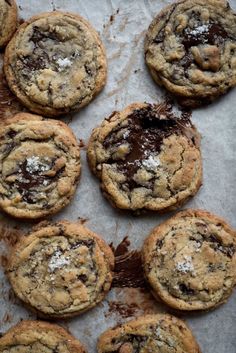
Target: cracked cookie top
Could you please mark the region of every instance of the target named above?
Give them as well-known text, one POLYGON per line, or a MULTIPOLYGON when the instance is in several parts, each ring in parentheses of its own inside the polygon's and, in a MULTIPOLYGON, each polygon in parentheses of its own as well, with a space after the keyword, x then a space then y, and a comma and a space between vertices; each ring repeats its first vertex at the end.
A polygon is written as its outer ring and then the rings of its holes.
POLYGON ((10 40, 16 29, 17 23, 17 6, 15 0, 0 0, 0 47, 4 47, 8 42, 10 40))
POLYGON ((122 112, 114 112, 109 118, 105 119, 101 126, 93 130, 88 147, 88 161, 92 170, 101 180, 104 193, 114 206, 124 209, 137 210, 146 209, 158 211, 177 207, 187 199, 195 194, 201 185, 202 173, 201 155, 199 148, 199 135, 189 119, 184 115, 179 118, 172 113, 170 104, 156 104, 136 103, 129 106, 122 112))
POLYGON ((81 343, 60 326, 40 321, 30 321, 24 320, 12 328, 4 335, 0 339, 0 353, 30 353, 32 352, 37 353, 86 353, 85 349, 81 343))
POLYGON ((195 106, 211 100, 226 92, 230 88, 236 85, 236 18, 227 1, 221 0, 181 0, 175 2, 166 8, 154 19, 149 28, 147 33, 145 45, 145 56, 147 64, 153 77, 158 84, 162 85, 168 90, 178 96, 182 97, 180 100, 184 105, 195 106))
POLYGON ((93 98, 104 86, 106 79, 106 64, 105 51, 101 41, 97 33, 88 22, 78 15, 58 12, 52 12, 39 15, 22 24, 13 38, 7 47, 4 62, 4 68, 7 80, 11 89, 26 107, 37 113, 49 116, 56 116, 66 112, 75 111, 88 104, 93 98))
POLYGON ((136 353, 140 352, 171 353, 200 353, 200 349, 191 332, 184 322, 172 316, 165 314, 161 314, 157 315, 148 315, 140 317, 135 320, 127 322, 127 323, 106 331, 106 332, 101 335, 98 341, 98 353, 136 353))
POLYGON ((62 318, 77 315, 95 306, 103 299, 110 288, 112 279, 112 271, 114 264, 114 256, 109 246, 98 236, 86 228, 79 224, 63 221, 54 224, 46 223, 42 223, 27 236, 21 239, 13 251, 9 261, 8 274, 10 282, 17 296, 32 309, 36 310, 40 314, 47 317, 62 318))
POLYGON ((6 120, 0 128, 0 208, 14 217, 23 218, 38 218, 53 214, 57 212, 69 203, 75 191, 80 174, 80 153, 78 144, 72 131, 67 125, 62 122, 48 119, 38 116, 26 113, 20 113, 11 118, 6 120))
POLYGON ((155 295, 174 308, 184 310, 201 310, 215 307, 226 301, 236 283, 236 232, 232 229, 221 219, 205 211, 197 210, 187 210, 179 213, 153 230, 149 237, 145 241, 142 252, 143 256, 143 264, 146 277, 150 284, 155 295))

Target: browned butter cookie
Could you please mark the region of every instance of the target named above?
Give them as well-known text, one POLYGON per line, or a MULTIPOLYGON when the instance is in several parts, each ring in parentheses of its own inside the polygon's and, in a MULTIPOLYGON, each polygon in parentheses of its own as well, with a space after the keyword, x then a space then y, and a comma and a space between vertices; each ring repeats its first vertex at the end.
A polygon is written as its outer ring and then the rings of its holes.
POLYGON ((101 335, 98 341, 98 353, 136 353, 140 352, 161 353, 200 353, 200 349, 196 341, 191 332, 184 322, 176 318, 176 317, 165 314, 160 314, 158 315, 149 315, 143 316, 112 329, 109 329, 101 335))
POLYGON ((214 215, 202 210, 186 210, 179 213, 154 229, 146 240, 144 244, 142 253, 143 257, 143 264, 146 277, 152 288, 155 295, 173 308, 184 310, 200 310, 213 308, 225 302, 231 294, 232 290, 236 283, 236 233, 225 221, 214 215))
POLYGON ((100 127, 94 129, 88 147, 88 161, 93 173, 100 178, 102 189, 105 195, 115 207, 130 210, 142 210, 165 211, 176 208, 197 192, 201 184, 202 178, 202 164, 199 143, 199 135, 189 119, 185 115, 178 117, 174 115, 169 104, 158 104, 134 103, 121 112, 115 112, 108 118, 104 120, 100 127))
POLYGON ((147 33, 145 45, 145 54, 146 62, 154 79, 159 85, 163 86, 172 93, 180 97, 180 101, 185 105, 194 106, 210 101, 223 94, 230 88, 236 85, 236 16, 230 7, 228 2, 223 0, 180 0, 165 8, 162 11, 153 21, 150 26, 147 33))
POLYGON ((63 328, 57 325, 45 322, 39 321, 28 321, 26 320, 21 322, 12 328, 4 335, 0 339, 0 352, 3 353, 56 353, 85 353, 87 352, 83 345, 63 328))
POLYGON ((37 227, 27 236, 22 238, 13 250, 9 260, 8 275, 11 284, 16 294, 26 305, 35 310, 42 316, 56 318, 63 318, 79 314, 97 305, 105 296, 110 288, 112 280, 112 270, 114 266, 114 256, 109 246, 97 235, 79 224, 62 221, 53 224, 44 222, 37 227))
POLYGON ((0 127, 0 208, 12 216, 19 218, 39 218, 56 213, 68 204, 74 195, 80 174, 80 153, 79 146, 72 131, 67 125, 62 122, 48 119, 38 116, 26 113, 20 113, 5 121, 0 127))
POLYGON ((106 78, 106 60, 104 47, 97 33, 87 21, 78 15, 68 13, 56 12, 46 13, 34 17, 21 25, 7 47, 4 62, 4 67, 7 80, 10 87, 13 92, 27 108, 34 112, 48 116, 55 116, 72 111, 76 111, 90 102, 101 90, 105 84, 106 78))
POLYGON ((17 23, 17 6, 15 0, 0 0, 0 48, 5 46, 11 38, 14 33, 16 29, 17 23))

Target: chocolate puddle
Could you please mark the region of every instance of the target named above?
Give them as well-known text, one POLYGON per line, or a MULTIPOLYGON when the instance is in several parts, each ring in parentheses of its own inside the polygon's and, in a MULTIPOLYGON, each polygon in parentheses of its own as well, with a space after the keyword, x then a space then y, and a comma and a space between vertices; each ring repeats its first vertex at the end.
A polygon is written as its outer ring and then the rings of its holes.
MULTIPOLYGON (((192 136, 188 136, 192 133, 193 136, 193 127, 190 118, 192 112, 180 111, 180 118, 173 112, 173 104, 170 100, 166 100, 159 104, 148 104, 146 107, 134 110, 128 117, 128 123, 126 132, 121 137, 117 137, 117 131, 111 132, 105 139, 103 144, 106 150, 113 146, 118 147, 123 144, 128 144, 130 149, 128 154, 122 159, 111 157, 106 163, 111 164, 115 163, 117 167, 127 178, 127 182, 131 188, 135 187, 134 176, 144 161, 160 152, 163 144, 163 140, 173 134, 184 135, 191 139, 192 136)), ((193 138, 193 143, 195 143, 193 138)))
POLYGON ((146 283, 143 272, 141 259, 141 255, 140 251, 136 250, 129 250, 130 242, 126 236, 118 246, 114 249, 112 245, 111 246, 115 256, 115 263, 114 276, 112 284, 113 289, 115 287, 121 288, 119 287, 142 288, 146 288, 146 283))
POLYGON ((21 104, 15 96, 13 95, 8 87, 5 77, 2 72, 1 74, 0 72, 0 122, 1 124, 1 120, 5 119, 25 110, 21 104))

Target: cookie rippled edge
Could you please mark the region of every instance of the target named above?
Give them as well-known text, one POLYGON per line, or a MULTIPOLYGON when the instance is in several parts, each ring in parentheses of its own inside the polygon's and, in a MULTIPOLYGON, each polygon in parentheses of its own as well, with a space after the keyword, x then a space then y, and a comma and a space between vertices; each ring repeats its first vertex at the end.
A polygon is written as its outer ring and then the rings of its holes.
POLYGON ((21 238, 12 252, 9 260, 8 271, 8 277, 16 295, 31 309, 37 312, 41 317, 60 318, 71 317, 82 313, 92 308, 102 301, 110 289, 113 276, 112 273, 114 266, 114 256, 110 247, 106 244, 104 240, 97 235, 80 224, 66 221, 61 221, 56 223, 50 223, 44 222, 40 224, 30 232, 28 236, 21 238))
POLYGON ((0 34, 1 32, 0 39, 0 48, 1 48, 5 47, 10 40, 16 30, 18 19, 18 13, 17 6, 15 0, 0 0, 0 34))
POLYGON ((29 351, 32 351, 36 353, 54 353, 57 349, 61 352, 68 353, 87 353, 87 351, 78 339, 76 339, 63 328, 55 324, 48 323, 44 321, 37 321, 23 320, 15 326, 8 330, 0 339, 0 352, 6 352, 15 353, 21 351, 22 346, 28 347, 29 351))
POLYGON ((156 82, 178 97, 181 104, 188 106, 195 107, 211 101, 223 94, 236 85, 236 22, 235 15, 227 1, 217 0, 181 0, 175 2, 162 10, 152 22, 147 32, 145 43, 145 60, 152 76, 156 82))
POLYGON ((139 317, 124 324, 107 330, 99 337, 97 347, 99 353, 109 353, 113 352, 124 353, 133 353, 144 349, 145 351, 156 352, 162 351, 167 353, 176 351, 181 348, 181 352, 186 353, 201 353, 200 349, 190 330, 183 321, 173 316, 166 314, 157 314, 155 315, 148 315, 139 317))
POLYGON ((156 227, 145 240, 142 251, 143 267, 147 280, 151 286, 153 294, 170 306, 176 309, 189 311, 194 310, 205 310, 217 307, 227 301, 236 283, 236 231, 229 226, 224 220, 206 211, 200 210, 188 209, 178 213, 165 222, 156 227))
POLYGON ((46 119, 40 116, 24 113, 20 113, 6 120, 0 128, 0 208, 7 213, 17 218, 35 219, 48 216, 56 213, 68 204, 71 200, 76 190, 80 175, 81 168, 80 161, 80 149, 75 136, 70 128, 63 122, 52 119, 46 119))
POLYGON ((4 58, 4 70, 8 84, 11 90, 26 107, 33 112, 47 116, 52 117, 71 112, 77 111, 87 104, 101 91, 105 84, 107 73, 107 67, 105 49, 99 36, 95 29, 83 18, 80 15, 55 11, 50 13, 44 13, 33 17, 21 25, 7 47, 4 58))
POLYGON ((192 123, 186 116, 180 117, 175 116, 170 110, 170 106, 165 104, 133 103, 121 112, 116 111, 103 121, 101 125, 93 130, 89 143, 87 153, 89 165, 92 171, 101 181, 101 189, 113 206, 122 209, 137 211, 141 210, 168 211, 179 207, 197 192, 202 182, 202 162, 200 148, 200 136, 192 123))

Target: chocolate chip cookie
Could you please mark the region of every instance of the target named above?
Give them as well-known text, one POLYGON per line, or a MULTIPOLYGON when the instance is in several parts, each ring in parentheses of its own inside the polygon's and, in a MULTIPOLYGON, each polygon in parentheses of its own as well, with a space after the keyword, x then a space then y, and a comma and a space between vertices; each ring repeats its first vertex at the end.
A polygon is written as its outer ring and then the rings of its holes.
POLYGON ((154 295, 161 299, 171 307, 182 310, 201 310, 213 308, 225 302, 230 295, 236 283, 236 232, 221 219, 205 211, 199 210, 187 210, 179 213, 153 230, 145 242, 142 250, 144 270, 147 278, 153 290, 154 295))
POLYGON ((78 15, 59 12, 52 12, 39 15, 22 24, 8 45, 5 53, 4 68, 7 80, 10 87, 13 92, 27 108, 34 112, 48 116, 55 116, 72 111, 76 111, 89 103, 101 90, 105 84, 106 78, 106 60, 104 47, 97 33, 87 21, 78 15))
POLYGON ((228 89, 236 85, 236 17, 229 5, 227 1, 219 0, 181 0, 175 2, 166 8, 154 19, 149 28, 147 33, 145 45, 145 54, 146 62, 155 81, 160 85, 179 97, 181 103, 193 107, 211 101, 220 95, 226 93, 228 89))
POLYGON ((19 218, 39 218, 54 214, 67 205, 75 192, 80 173, 80 153, 78 144, 72 131, 67 125, 62 122, 48 119, 38 116, 26 113, 20 113, 5 121, 0 127, 0 208, 12 216, 19 218))
POLYGON ((5 46, 9 41, 14 33, 16 29, 17 23, 17 16, 18 18, 17 11, 17 6, 15 0, 0 0, 0 48, 5 46))
POLYGON ((161 314, 157 315, 149 315, 140 317, 135 320, 127 322, 126 324, 108 330, 100 336, 98 343, 98 353, 134 353, 138 352, 173 353, 181 352, 182 353, 200 353, 200 349, 191 332, 184 322, 176 318, 176 317, 165 314, 161 314))
POLYGON ((0 353, 30 353, 32 352, 37 353, 86 353, 86 350, 81 343, 60 326, 40 321, 22 321, 12 328, 4 335, 0 339, 0 353))
POLYGON ((101 126, 93 130, 88 147, 88 161, 93 173, 101 179, 101 185, 105 195, 115 207, 136 211, 141 210, 167 211, 178 207, 197 192, 201 184, 202 178, 202 168, 201 155, 199 147, 199 135, 187 116, 178 117, 174 115, 169 104, 160 104, 134 103, 121 112, 114 112, 109 118, 105 119, 101 126))
POLYGON ((43 317, 62 318, 77 315, 97 305, 105 296, 110 288, 112 280, 112 270, 114 266, 114 256, 109 246, 97 235, 80 224, 72 223, 66 221, 62 221, 57 223, 48 223, 44 222, 37 227, 27 236, 22 238, 13 250, 9 260, 8 275, 11 284, 17 296, 29 307, 38 313, 43 317))

